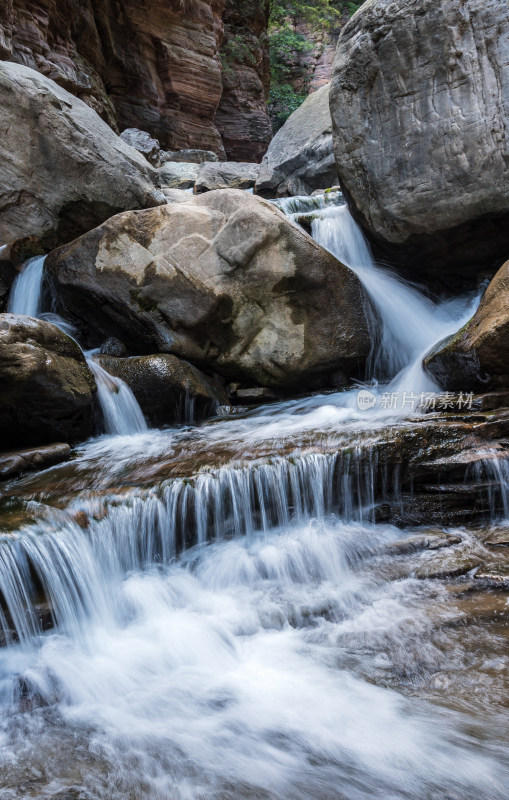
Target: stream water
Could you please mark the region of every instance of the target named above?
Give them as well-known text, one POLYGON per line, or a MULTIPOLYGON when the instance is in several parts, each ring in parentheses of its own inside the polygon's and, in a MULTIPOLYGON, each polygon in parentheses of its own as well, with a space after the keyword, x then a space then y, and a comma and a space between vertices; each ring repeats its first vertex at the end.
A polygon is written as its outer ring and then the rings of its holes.
MULTIPOLYGON (((376 399, 372 409, 359 409, 357 390, 275 404, 204 424, 165 430, 125 429, 83 444, 74 460, 6 487, 7 508, 18 522, 0 534, 0 625, 5 645, 0 651, 0 800, 34 798, 63 800, 361 800, 507 800, 509 781, 507 742, 509 667, 506 595, 475 590, 469 577, 437 581, 421 577, 440 551, 412 546, 418 531, 373 523, 373 464, 366 449, 358 458, 326 448, 332 437, 377 436, 420 411, 381 404, 386 392, 424 392, 436 389, 421 369, 422 353, 469 318, 478 299, 471 297, 437 304, 378 266, 346 208, 322 199, 293 200, 288 213, 313 212, 313 236, 357 272, 376 308, 379 331, 366 390, 376 399)), ((425 530, 425 535, 444 545, 442 561, 469 552, 484 557, 487 531, 505 527, 495 518, 486 529, 425 530)), ((387 475, 387 492, 399 493, 396 471, 387 475)))

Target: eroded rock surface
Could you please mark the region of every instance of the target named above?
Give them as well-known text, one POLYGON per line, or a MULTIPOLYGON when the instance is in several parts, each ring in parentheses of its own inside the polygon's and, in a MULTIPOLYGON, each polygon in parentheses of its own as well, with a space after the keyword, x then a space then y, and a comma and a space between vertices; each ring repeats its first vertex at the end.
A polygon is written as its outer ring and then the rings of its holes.
POLYGON ((509 183, 500 177, 508 173, 509 145, 506 129, 509 104, 509 17, 506 3, 495 0, 378 0, 365 3, 344 28, 338 46, 331 86, 331 106, 334 129, 334 146, 341 182, 358 220, 380 252, 417 279, 429 279, 447 286, 463 282, 506 258, 509 251, 509 183))
POLYGON ((51 323, 25 316, 6 313, 0 315, 0 437, 4 448, 25 445, 34 445, 58 441, 71 442, 86 438, 92 431, 92 401, 96 388, 93 376, 77 343, 51 323))
POLYGON ((91 108, 49 79, 28 67, 0 61, 0 125, 2 132, 0 168, 0 243, 5 244, 30 235, 37 236, 50 247, 67 241, 90 229, 121 210, 156 206, 165 199, 155 187, 157 174, 143 156, 121 140, 91 108))
POLYGON ((319 385, 343 385, 350 375, 361 375, 371 346, 364 311, 365 296, 358 278, 269 203, 239 190, 220 190, 151 210, 120 214, 88 234, 50 254, 45 264, 54 288, 70 313, 87 329, 91 345, 114 335, 134 354, 171 353, 232 380, 258 385, 290 388, 319 385))
POLYGON ((226 162, 224 163, 205 163, 201 165, 196 178, 195 187, 195 193, 201 193, 218 189, 242 189, 246 190, 254 187, 259 173, 259 164, 250 163, 226 162))

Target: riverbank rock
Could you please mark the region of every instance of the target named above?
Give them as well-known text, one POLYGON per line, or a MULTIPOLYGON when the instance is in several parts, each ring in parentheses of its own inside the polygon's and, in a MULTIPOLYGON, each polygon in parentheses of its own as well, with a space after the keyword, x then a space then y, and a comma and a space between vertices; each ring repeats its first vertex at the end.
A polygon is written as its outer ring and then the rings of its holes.
POLYGON ((501 178, 507 171, 509 140, 505 133, 509 100, 509 17, 506 4, 495 0, 379 0, 365 3, 344 28, 338 44, 330 92, 334 145, 340 180, 355 215, 378 252, 414 279, 450 288, 473 280, 483 268, 494 271, 509 251, 509 183, 501 178))
POLYGON ((4 480, 15 477, 27 471, 38 470, 66 461, 70 457, 71 451, 70 445, 66 443, 56 443, 35 448, 5 452, 0 452, 0 480, 4 480))
POLYGON ((427 371, 438 381, 442 388, 452 391, 478 391, 490 388, 509 388, 509 262, 504 264, 490 284, 475 315, 461 330, 441 343, 425 358, 424 365, 427 371))
POLYGON ((98 344, 113 335, 123 342, 132 354, 171 353, 235 382, 302 390, 318 385, 343 385, 351 375, 361 375, 371 346, 364 310, 366 297, 357 276, 290 222, 273 204, 238 190, 223 190, 192 197, 187 201, 148 210, 118 215, 76 241, 49 254, 45 265, 54 290, 70 313, 81 323, 90 344, 98 344))
POLYGON ((219 189, 241 189, 245 190, 254 188, 259 172, 259 165, 252 163, 223 162, 221 163, 205 163, 200 166, 196 179, 195 186, 195 193, 202 193, 219 189))
POLYGON ((153 138, 148 132, 140 130, 136 128, 129 128, 120 133, 120 138, 143 155, 153 166, 158 167, 161 161, 160 156, 161 152, 160 145, 157 139, 153 138))
POLYGON ((207 162, 218 162, 219 158, 214 152, 206 150, 194 149, 184 149, 177 151, 161 151, 160 156, 161 163, 170 162, 181 162, 197 164, 201 164, 207 162))
POLYGON ((103 355, 96 357, 101 366, 110 374, 123 380, 133 392, 145 416, 152 426, 157 427, 178 422, 190 422, 208 417, 215 413, 218 407, 228 403, 228 398, 221 384, 205 375, 190 363, 168 354, 151 355, 125 358, 117 358, 103 355))
POLYGON ((167 187, 173 189, 189 189, 194 187, 198 174, 200 168, 198 164, 194 163, 176 162, 164 162, 158 171, 160 184, 163 189, 167 187))
POLYGON ((72 442, 86 438, 92 431, 92 401, 96 386, 83 354, 76 342, 50 323, 21 315, 0 314, 0 438, 3 447, 29 446, 59 441, 72 442))
POLYGON ((315 190, 328 188, 338 183, 338 174, 333 151, 332 134, 332 124, 329 106, 329 83, 307 97, 303 104, 292 114, 273 139, 263 160, 256 186, 257 193, 267 196, 303 195, 310 194, 315 190))
POLYGON ((26 67, 0 61, 0 154, 0 242, 4 244, 29 235, 35 235, 50 247, 70 240, 122 210, 155 206, 165 200, 156 188, 157 174, 139 153, 121 140, 93 110, 49 79, 26 67))

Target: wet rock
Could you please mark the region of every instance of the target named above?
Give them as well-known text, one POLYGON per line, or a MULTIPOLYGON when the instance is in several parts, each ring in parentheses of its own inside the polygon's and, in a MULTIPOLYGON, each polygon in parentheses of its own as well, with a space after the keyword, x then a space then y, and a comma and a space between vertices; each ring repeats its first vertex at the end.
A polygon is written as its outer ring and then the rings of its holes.
POLYGON ((228 397, 237 401, 252 403, 271 401, 278 399, 278 395, 274 390, 267 387, 244 387, 234 382, 227 387, 228 397))
POLYGON ((476 571, 475 576, 476 580, 482 581, 494 588, 509 589, 509 564, 497 563, 496 564, 488 565, 481 567, 476 571))
POLYGON ((0 453, 0 480, 14 477, 26 471, 39 469, 59 463, 68 459, 72 450, 69 445, 65 443, 57 443, 46 446, 35 448, 0 453))
POLYGON ((218 164, 210 163, 201 164, 197 175, 195 185, 195 192, 197 194, 218 189, 241 189, 245 190, 253 188, 256 182, 259 171, 259 165, 251 163, 223 162, 218 164))
POLYGON ((151 136, 148 132, 140 130, 136 128, 129 128, 120 133, 120 138, 143 155, 153 166, 158 167, 161 161, 160 156, 160 148, 159 141, 151 136))
POLYGON ((509 527, 505 527, 500 530, 491 530, 489 537, 483 542, 486 546, 495 548, 504 547, 509 547, 509 527))
POLYGON ((199 171, 199 165, 194 163, 188 163, 172 162, 168 161, 161 166, 158 171, 160 183, 162 187, 168 187, 174 189, 189 189, 194 187, 199 171))
POLYGON ((139 403, 145 416, 154 427, 177 422, 190 422, 196 419, 201 419, 214 414, 219 406, 227 402, 227 395, 222 385, 216 380, 207 376, 189 363, 168 354, 123 358, 115 358, 107 356, 98 356, 97 360, 110 374, 123 380, 130 387, 139 403))
POLYGON ((432 550, 436 550, 452 546, 461 543, 461 536, 440 532, 432 533, 419 534, 389 543, 384 547, 387 553, 397 555, 404 555, 417 552, 425 549, 432 550))
POLYGON ((92 399, 96 389, 94 379, 86 363, 84 355, 75 341, 63 333, 53 324, 20 315, 0 314, 0 436, 3 446, 12 447, 37 445, 59 441, 73 442, 87 437, 92 432, 92 399))
POLYGON ((456 555, 441 559, 427 561, 415 570, 415 577, 422 579, 442 579, 456 577, 460 577, 469 573, 482 563, 481 559, 473 555, 462 553, 456 555))
POLYGON ((503 265, 489 285, 477 311, 471 320, 457 333, 438 344, 424 360, 425 369, 438 381, 443 388, 452 391, 474 391, 488 388, 509 387, 509 261, 503 265))
POLYGON ((496 0, 381 0, 365 3, 344 28, 338 44, 331 85, 331 107, 335 153, 341 182, 355 215, 381 255, 408 272, 412 279, 450 287, 472 281, 482 269, 493 270, 493 262, 501 263, 509 251, 509 186, 499 177, 505 173, 508 156, 508 141, 505 133, 509 95, 509 77, 505 66, 509 55, 509 19, 505 5, 496 0))
POLYGON ((38 236, 46 247, 67 241, 90 229, 121 210, 156 206, 164 201, 164 197, 153 187, 158 175, 139 153, 124 142, 89 107, 49 79, 22 65, 2 62, 0 66, 0 124, 2 129, 0 169, 0 242, 5 243, 30 235, 38 236))
POLYGON ((310 194, 315 190, 323 190, 338 183, 338 172, 333 152, 332 133, 332 124, 329 106, 329 83, 307 97, 303 104, 292 114, 273 139, 263 160, 256 186, 257 193, 267 196, 302 195, 310 194))
POLYGON ((168 162, 179 162, 199 164, 207 162, 217 162, 220 160, 217 154, 212 151, 196 149, 183 149, 176 151, 161 151, 160 156, 161 164, 168 162))
POLYGON ((119 215, 73 243, 51 253, 46 260, 46 272, 65 307, 82 323, 92 346, 113 335, 125 343, 132 354, 170 353, 229 379, 250 386, 313 388, 327 382, 338 370, 346 376, 360 374, 371 346, 364 312, 365 294, 356 276, 295 226, 272 204, 241 191, 225 190, 206 193, 185 203, 177 203, 150 210, 119 215))

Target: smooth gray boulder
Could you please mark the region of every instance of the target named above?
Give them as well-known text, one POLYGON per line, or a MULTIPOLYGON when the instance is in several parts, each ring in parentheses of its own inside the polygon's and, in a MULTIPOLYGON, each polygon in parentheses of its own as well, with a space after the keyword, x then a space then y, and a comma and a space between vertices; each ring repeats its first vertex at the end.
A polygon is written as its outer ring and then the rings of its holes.
POLYGON ((0 439, 3 447, 29 446, 55 442, 73 442, 84 439, 91 434, 93 426, 93 396, 96 390, 95 380, 77 343, 51 323, 26 316, 5 313, 0 315, 0 439))
POLYGON ((123 141, 90 107, 38 72, 16 63, 0 62, 0 230, 0 243, 4 244, 34 234, 49 247, 71 240, 122 210, 155 206, 165 200, 156 188, 157 174, 143 156, 123 141))
POLYGON ((175 189, 189 189, 194 187, 198 175, 199 165, 194 163, 164 162, 158 171, 160 184, 163 190, 166 188, 175 189))
POLYGON ((316 190, 324 190, 338 183, 338 174, 333 151, 332 134, 332 124, 329 107, 329 83, 307 97, 303 104, 292 114, 270 143, 268 150, 262 161, 259 175, 256 185, 256 192, 269 197, 291 195, 307 195, 316 190))
POLYGON ((509 138, 506 133, 509 110, 509 17, 507 1, 487 0, 373 0, 364 4, 344 28, 338 44, 330 92, 334 145, 341 185, 359 222, 379 253, 406 271, 414 279, 427 279, 449 287, 474 277, 481 270, 503 261, 509 251, 509 181, 504 178, 509 168, 509 138))
POLYGON ((260 165, 255 163, 233 162, 223 162, 213 163, 210 162, 201 164, 196 180, 194 189, 197 194, 220 189, 241 189, 246 190, 254 188, 259 173, 260 165))
POLYGON ((371 347, 364 309, 366 297, 357 277, 270 203, 240 190, 218 190, 150 210, 120 214, 74 242, 50 253, 45 264, 54 291, 79 323, 91 346, 115 336, 134 354, 172 353, 226 379, 246 384, 304 390, 316 386, 344 385, 350 376, 361 376, 371 347))
POLYGON ((177 151, 161 151, 160 158, 162 163, 169 161, 174 162, 181 162, 201 164, 207 162, 217 162, 220 160, 217 154, 212 151, 196 149, 184 149, 177 151))

